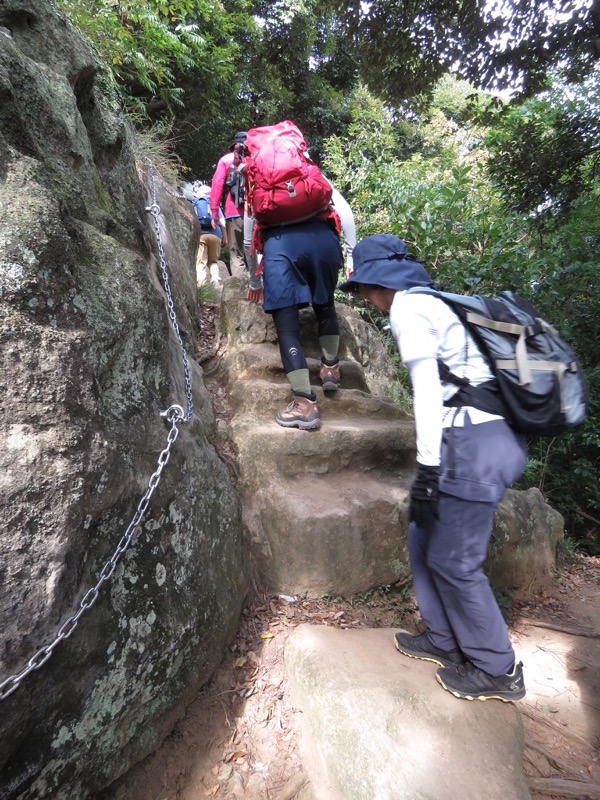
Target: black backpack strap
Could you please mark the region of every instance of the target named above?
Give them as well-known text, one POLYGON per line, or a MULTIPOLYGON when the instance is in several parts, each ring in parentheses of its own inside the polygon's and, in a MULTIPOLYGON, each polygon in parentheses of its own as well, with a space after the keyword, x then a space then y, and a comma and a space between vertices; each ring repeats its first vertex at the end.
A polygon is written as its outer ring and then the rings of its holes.
POLYGON ((447 407, 457 407, 468 406, 490 414, 501 416, 510 422, 511 416, 509 410, 504 401, 500 392, 499 386, 497 380, 491 380, 476 386, 469 385, 460 389, 452 398, 443 404, 447 407))
POLYGON ((497 380, 492 379, 476 386, 472 385, 468 378, 458 376, 451 372, 449 368, 442 360, 437 358, 439 378, 442 382, 458 386, 459 390, 448 400, 443 403, 445 407, 459 407, 468 406, 492 414, 504 417, 506 419, 510 419, 510 413, 502 397, 497 380))
POLYGON ((444 383, 450 383, 459 387, 464 387, 471 384, 468 378, 460 377, 451 372, 448 366, 439 357, 437 360, 438 372, 440 380, 444 383))

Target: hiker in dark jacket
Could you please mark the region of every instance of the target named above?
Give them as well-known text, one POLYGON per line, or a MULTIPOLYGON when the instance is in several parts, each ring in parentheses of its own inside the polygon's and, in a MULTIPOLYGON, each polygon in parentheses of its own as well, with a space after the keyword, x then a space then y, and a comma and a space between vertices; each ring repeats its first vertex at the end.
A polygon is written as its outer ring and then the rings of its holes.
POLYGON ((316 396, 310 385, 309 370, 300 337, 299 309, 312 304, 317 320, 319 342, 322 355, 319 377, 324 391, 336 391, 341 385, 338 351, 339 345, 339 328, 334 301, 334 293, 345 252, 348 270, 352 261, 352 249, 355 242, 355 222, 350 206, 340 193, 334 188, 332 202, 341 222, 344 239, 344 252, 340 245, 340 238, 331 225, 324 219, 313 218, 299 223, 265 229, 262 233, 264 245, 262 267, 264 283, 263 309, 272 315, 276 329, 282 363, 294 397, 287 407, 277 413, 275 418, 278 425, 314 431, 320 427, 320 417, 316 396))
POLYGON ((437 679, 443 687, 459 698, 517 700, 525 695, 522 665, 517 662, 500 609, 483 569, 489 545, 495 511, 507 488, 520 477, 526 461, 525 440, 511 429, 504 418, 467 406, 449 406, 459 387, 439 380, 438 358, 453 372, 476 386, 494 378, 477 345, 456 314, 440 298, 426 294, 406 294, 409 288, 434 285, 424 267, 407 252, 404 241, 392 235, 375 235, 364 238, 354 249, 354 273, 339 289, 356 293, 381 311, 389 314, 391 329, 413 384, 417 447, 417 474, 411 489, 409 516, 409 550, 416 597, 427 630, 416 636, 402 631, 395 635, 396 648, 403 654, 438 664, 437 679))

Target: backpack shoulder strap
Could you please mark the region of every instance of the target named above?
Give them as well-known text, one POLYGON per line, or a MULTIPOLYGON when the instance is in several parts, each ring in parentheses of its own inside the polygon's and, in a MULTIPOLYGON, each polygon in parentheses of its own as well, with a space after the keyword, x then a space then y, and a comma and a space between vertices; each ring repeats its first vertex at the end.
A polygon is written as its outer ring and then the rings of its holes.
POLYGON ((473 296, 458 294, 447 292, 431 287, 423 286, 418 286, 407 290, 407 293, 420 293, 429 294, 437 297, 445 302, 452 307, 456 307, 475 313, 485 313, 485 306, 480 296, 473 296))
MULTIPOLYGON (((492 359, 491 364, 494 370, 503 369, 516 369, 518 373, 520 386, 529 386, 532 382, 531 370, 526 346, 527 338, 538 331, 539 325, 523 324, 495 319, 491 307, 495 301, 486 302, 486 298, 479 296, 473 296, 461 295, 439 291, 428 287, 416 287, 407 291, 412 293, 421 292, 435 295, 448 304, 457 313, 472 332, 478 328, 485 328, 503 334, 510 334, 516 337, 514 352, 514 358, 506 359, 492 359)), ((479 336, 475 337, 480 345, 484 344, 479 336)))

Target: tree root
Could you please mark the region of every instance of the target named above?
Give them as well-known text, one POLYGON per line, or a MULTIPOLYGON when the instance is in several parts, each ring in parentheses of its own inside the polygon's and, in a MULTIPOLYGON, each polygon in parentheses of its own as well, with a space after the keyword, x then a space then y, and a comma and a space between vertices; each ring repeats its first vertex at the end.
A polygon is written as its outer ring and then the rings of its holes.
POLYGON ((526 618, 520 618, 517 622, 515 628, 522 624, 532 627, 536 627, 551 630, 585 638, 600 639, 600 631, 588 628, 580 628, 553 622, 548 622, 526 618))
POLYGON ((562 798, 568 798, 572 800, 600 800, 600 786, 596 784, 590 784, 579 781, 550 778, 530 778, 527 782, 530 791, 562 798))
POLYGON ((522 714, 537 723, 541 723, 552 730, 558 735, 564 738, 569 739, 576 743, 585 747, 591 752, 594 746, 588 741, 576 734, 561 726, 549 719, 547 715, 538 712, 530 706, 522 704, 517 708, 522 714))
POLYGON ((545 758, 549 765, 553 768, 567 774, 572 773, 570 766, 556 757, 544 748, 531 742, 525 742, 525 748, 537 753, 545 758))

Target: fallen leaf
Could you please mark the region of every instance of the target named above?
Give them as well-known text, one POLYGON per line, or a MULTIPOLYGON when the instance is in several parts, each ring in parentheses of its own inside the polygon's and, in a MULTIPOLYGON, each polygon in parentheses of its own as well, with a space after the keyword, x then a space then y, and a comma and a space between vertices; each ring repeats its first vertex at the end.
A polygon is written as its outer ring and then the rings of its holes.
POLYGON ((206 797, 213 796, 219 791, 220 785, 216 784, 205 792, 204 795, 206 797))
POLYGON ((550 713, 558 713, 559 709, 555 707, 549 705, 545 705, 544 707, 543 705, 543 710, 550 713))
POLYGON ((274 638, 274 634, 271 632, 260 633, 260 638, 262 638, 264 640, 269 640, 273 638, 274 638))
POLYGON ((224 761, 227 763, 237 760, 239 758, 244 757, 248 752, 244 750, 237 750, 225 757, 224 761))
POLYGON ((247 658, 246 656, 241 656, 236 659, 234 663, 234 667, 237 668, 243 667, 246 664, 247 658))

